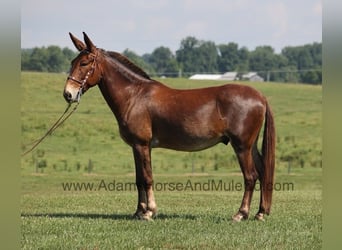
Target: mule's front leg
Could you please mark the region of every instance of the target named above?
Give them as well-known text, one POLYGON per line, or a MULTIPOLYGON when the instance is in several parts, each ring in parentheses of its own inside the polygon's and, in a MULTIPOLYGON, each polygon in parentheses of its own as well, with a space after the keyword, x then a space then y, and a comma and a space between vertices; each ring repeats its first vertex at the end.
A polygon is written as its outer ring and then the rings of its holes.
POLYGON ((134 145, 133 148, 136 172, 136 184, 138 191, 138 201, 137 210, 134 216, 139 219, 149 220, 153 218, 156 213, 157 209, 154 196, 153 189, 153 180, 151 162, 151 148, 147 145, 134 145))

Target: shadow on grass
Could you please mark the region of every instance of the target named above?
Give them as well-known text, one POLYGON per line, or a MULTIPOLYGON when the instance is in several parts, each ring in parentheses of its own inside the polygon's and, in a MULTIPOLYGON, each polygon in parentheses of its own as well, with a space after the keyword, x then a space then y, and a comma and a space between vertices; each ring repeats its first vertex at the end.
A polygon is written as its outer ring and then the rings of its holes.
MULTIPOLYGON (((137 220, 133 215, 129 214, 104 214, 88 213, 90 214, 82 213, 23 213, 22 212, 21 217, 35 217, 56 218, 72 218, 93 219, 99 219, 120 220, 137 220)), ((193 220, 197 219, 197 216, 186 214, 166 214, 162 213, 157 215, 155 219, 156 220, 181 219, 189 220, 193 220)))

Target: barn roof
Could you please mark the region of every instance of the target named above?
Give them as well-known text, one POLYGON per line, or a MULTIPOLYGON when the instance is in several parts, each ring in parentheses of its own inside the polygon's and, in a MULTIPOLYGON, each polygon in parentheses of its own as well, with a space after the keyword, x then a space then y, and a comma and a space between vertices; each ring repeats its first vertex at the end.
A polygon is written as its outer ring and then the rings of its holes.
POLYGON ((220 74, 194 74, 196 75, 192 75, 189 79, 194 80, 218 80, 223 76, 220 74))

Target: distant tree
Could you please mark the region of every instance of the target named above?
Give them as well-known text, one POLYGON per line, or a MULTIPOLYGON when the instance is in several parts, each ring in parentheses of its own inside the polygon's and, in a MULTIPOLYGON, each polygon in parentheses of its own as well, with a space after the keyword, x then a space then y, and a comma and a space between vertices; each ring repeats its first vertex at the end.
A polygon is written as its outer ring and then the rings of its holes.
POLYGON ((220 72, 236 71, 237 65, 238 65, 240 61, 239 54, 238 45, 239 44, 235 43, 230 42, 232 43, 218 45, 218 49, 220 55, 218 59, 218 68, 220 72))
POLYGON ((288 65, 290 66, 294 66, 297 70, 298 66, 298 62, 300 49, 299 47, 291 47, 289 46, 282 49, 281 54, 284 56, 288 59, 288 65))
POLYGON ((67 72, 70 70, 71 62, 77 55, 77 53, 70 49, 66 47, 62 49, 62 52, 65 58, 66 59, 64 65, 63 64, 63 69, 66 73, 67 72))
POLYGON ((318 43, 316 42, 312 44, 311 44, 309 48, 311 56, 312 56, 314 65, 317 66, 322 66, 322 43, 318 43))
MULTIPOLYGON (((183 72, 195 72, 197 71, 196 58, 196 50, 199 46, 199 40, 194 37, 190 36, 182 40, 180 46, 179 50, 176 51, 176 58, 183 72)), ((192 73, 188 73, 186 75, 188 76, 192 73)))
POLYGON ((21 52, 21 70, 29 70, 30 66, 30 62, 33 49, 22 49, 21 52))
POLYGON ((322 43, 312 43, 314 44, 309 44, 301 46, 296 46, 294 47, 288 46, 282 49, 281 54, 288 59, 288 65, 296 68, 300 72, 298 77, 300 82, 317 84, 322 82, 322 70, 321 72, 322 64, 322 43))
POLYGON ((46 54, 47 52, 47 63, 48 71, 51 72, 61 72, 65 70, 64 67, 66 63, 67 60, 62 51, 60 47, 56 46, 49 46, 47 49, 46 54))
POLYGON ((241 74, 248 72, 249 66, 249 52, 247 48, 245 47, 239 48, 237 43, 229 42, 231 43, 218 45, 219 54, 218 59, 218 70, 223 73, 226 72, 231 71, 235 71, 241 74))
POLYGON ((236 71, 240 73, 247 73, 249 70, 249 58, 250 54, 249 50, 245 47, 243 47, 239 49, 238 54, 239 58, 239 62, 237 66, 236 67, 236 71))
POLYGON ((29 62, 27 70, 37 71, 41 71, 44 72, 48 71, 47 59, 48 59, 47 51, 45 47, 40 48, 36 47, 37 48, 34 48, 30 57, 30 62, 29 62))
POLYGON ((190 36, 182 40, 179 50, 176 51, 176 59, 183 71, 187 76, 193 73, 198 72, 204 73, 209 72, 217 72, 217 55, 218 57, 217 49, 215 43, 208 41, 201 41, 195 38, 190 36))
POLYGON ((320 70, 309 70, 311 71, 306 71, 301 73, 301 82, 306 83, 317 84, 322 83, 322 74, 320 70))
POLYGON ((36 47, 32 49, 22 49, 21 56, 22 56, 21 65, 22 70, 34 71, 49 72, 67 72, 70 67, 70 63, 73 58, 76 57, 76 53, 71 50, 67 48, 62 49, 57 46, 49 46, 48 48, 44 47, 36 47))
POLYGON ((178 71, 179 71, 177 62, 175 57, 170 49, 166 47, 161 46, 161 47, 156 48, 147 58, 145 54, 146 59, 151 65, 157 73, 158 75, 162 76, 162 75, 171 77, 175 77, 178 76, 178 71))
POLYGON ((293 66, 285 66, 275 72, 272 72, 271 76, 272 76, 270 80, 272 81, 281 82, 288 82, 295 83, 299 82, 299 80, 300 78, 296 68, 293 66))
POLYGON ((288 71, 288 62, 287 58, 280 54, 275 54, 274 57, 275 64, 274 65, 271 73, 270 74, 270 81, 283 82, 287 82, 287 80, 291 76, 287 74, 290 73, 285 71, 288 71))
POLYGON ((267 79, 270 70, 271 71, 277 69, 277 59, 274 50, 271 46, 257 46, 255 50, 250 53, 249 62, 249 70, 251 71, 255 71, 259 73, 259 75, 265 79, 267 79))
POLYGON ((214 42, 210 41, 201 41, 200 45, 197 50, 198 50, 197 56, 199 72, 207 72, 212 73, 218 72, 217 59, 218 61, 218 53, 217 48, 214 42))
POLYGON ((141 57, 133 51, 128 49, 125 50, 121 53, 128 58, 134 63, 147 73, 152 76, 153 75, 155 75, 155 71, 151 65, 149 64, 141 57))
MULTIPOLYGON (((239 48, 238 44, 233 42, 217 45, 213 42, 200 40, 192 36, 188 36, 181 41, 179 48, 174 55, 169 48, 161 46, 157 48, 150 54, 145 54, 141 56, 130 50, 127 49, 122 53, 153 77, 157 74, 175 77, 181 68, 184 76, 188 76, 194 73, 209 73, 235 71, 241 74, 251 71, 255 71, 262 77, 271 81, 292 82, 301 82, 315 84, 322 83, 322 43, 316 43, 299 46, 290 46, 284 47, 281 53, 277 54, 271 46, 258 46, 253 51, 249 51, 246 47, 239 48)), ((31 71, 56 72, 67 72, 70 68, 70 61, 77 56, 77 53, 67 48, 62 49, 57 46, 50 46, 48 47, 38 47, 21 50, 21 69, 31 71)))

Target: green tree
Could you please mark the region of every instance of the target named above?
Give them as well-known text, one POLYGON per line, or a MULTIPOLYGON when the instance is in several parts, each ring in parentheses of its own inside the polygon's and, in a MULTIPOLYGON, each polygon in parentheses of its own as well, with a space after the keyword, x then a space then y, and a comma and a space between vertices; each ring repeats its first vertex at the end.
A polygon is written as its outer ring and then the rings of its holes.
POLYGON ((300 82, 317 84, 322 82, 322 70, 321 72, 322 64, 322 43, 314 43, 312 44, 308 44, 301 46, 297 46, 293 47, 289 46, 283 48, 281 54, 288 59, 288 65, 294 67, 299 71, 298 76, 300 82))
POLYGON ((229 42, 231 43, 218 45, 219 54, 218 61, 218 70, 223 73, 226 72, 231 71, 235 71, 239 73, 240 75, 244 73, 248 72, 249 66, 249 52, 247 48, 245 47, 239 48, 237 43, 229 42))
POLYGON ((277 59, 274 50, 271 46, 257 46, 255 50, 250 53, 249 62, 249 66, 250 66, 249 70, 258 72, 259 75, 265 79, 272 80, 267 78, 270 77, 270 71, 277 69, 277 59))
POLYGON ((235 71, 240 61, 239 59, 239 55, 238 44, 234 43, 230 42, 232 43, 218 45, 218 47, 220 55, 218 59, 218 70, 223 73, 226 72, 231 71, 235 71))
POLYGON ((22 49, 21 54, 22 58, 21 63, 21 69, 30 71, 53 72, 67 72, 70 67, 71 60, 76 57, 77 53, 67 48, 62 49, 57 46, 49 46, 48 48, 42 47, 36 47, 32 49, 22 49))
POLYGON ((198 66, 199 72, 209 73, 213 73, 218 72, 217 62, 218 58, 218 53, 217 48, 214 42, 210 41, 201 41, 199 48, 197 49, 198 51, 197 55, 198 59, 198 66))
POLYGON ((217 49, 215 43, 208 41, 201 41, 195 38, 190 36, 182 40, 180 46, 179 50, 176 51, 176 57, 177 61, 185 74, 184 75, 188 76, 196 72, 206 73, 209 72, 217 72, 217 55, 218 57, 217 49))
POLYGON ((27 70, 38 71, 47 72, 48 70, 47 60, 48 58, 47 51, 45 47, 40 48, 36 47, 37 48, 34 48, 30 57, 30 60, 29 65, 27 70))
POLYGON ((66 60, 65 61, 64 66, 63 64, 63 69, 66 73, 67 72, 70 70, 71 62, 77 55, 77 53, 70 49, 66 47, 62 49, 63 56, 64 56, 66 60))
POLYGON ((186 72, 184 76, 188 76, 190 75, 197 70, 197 65, 195 64, 196 58, 196 50, 199 46, 199 40, 194 37, 189 36, 181 41, 180 48, 176 52, 176 58, 183 72, 186 72))
POLYGON ((160 76, 164 75, 165 76, 175 77, 178 76, 178 71, 179 71, 176 59, 172 52, 169 48, 161 46, 161 47, 156 48, 152 53, 152 54, 148 56, 147 60, 151 65, 157 73, 160 76))
POLYGON ((21 70, 29 70, 30 66, 30 63, 32 52, 33 49, 22 49, 21 52, 21 70))
POLYGON ((49 46, 47 49, 47 68, 49 72, 62 72, 66 63, 67 60, 64 55, 60 47, 56 46, 49 46))
POLYGON ((235 66, 235 70, 240 73, 247 73, 249 70, 249 55, 250 53, 246 47, 243 47, 238 50, 239 63, 235 66))
MULTIPOLYGON (((233 71, 237 71, 240 75, 249 71, 256 71, 262 77, 271 81, 296 82, 302 82, 314 84, 318 84, 322 82, 322 43, 307 44, 302 46, 288 46, 283 49, 280 54, 276 54, 271 46, 261 46, 257 47, 251 52, 245 47, 239 48, 237 44, 232 42, 216 46, 214 42, 199 40, 193 36, 188 36, 181 41, 179 48, 174 55, 169 48, 161 46, 157 48, 150 54, 146 54, 140 56, 130 50, 126 49, 123 53, 140 67, 151 75, 159 74, 173 77, 178 75, 180 69, 188 76, 194 73, 208 73, 233 71)), ((76 57, 77 53, 67 48, 62 49, 57 46, 51 46, 47 47, 37 47, 30 49, 22 49, 21 54, 21 70, 53 72, 68 72, 72 59, 76 57)))
POLYGON ((134 63, 147 73, 150 75, 155 75, 155 71, 151 65, 149 64, 141 57, 133 51, 128 49, 125 49, 122 54, 128 58, 134 63))

